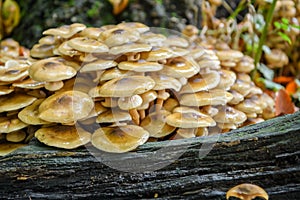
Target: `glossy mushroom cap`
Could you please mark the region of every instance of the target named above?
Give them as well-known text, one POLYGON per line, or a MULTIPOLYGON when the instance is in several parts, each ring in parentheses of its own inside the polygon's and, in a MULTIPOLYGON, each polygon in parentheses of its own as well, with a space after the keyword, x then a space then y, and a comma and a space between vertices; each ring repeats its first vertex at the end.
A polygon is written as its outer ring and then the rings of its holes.
POLYGON ((58 60, 55 56, 51 58, 43 59, 36 62, 31 65, 29 69, 29 74, 32 79, 38 81, 50 81, 48 82, 58 81, 62 80, 69 79, 76 75, 76 71, 73 67, 66 65, 58 60))
POLYGON ((43 101, 39 107, 39 118, 49 122, 64 123, 70 123, 75 122, 80 119, 85 118, 90 113, 94 106, 93 100, 86 94, 82 92, 77 91, 67 91, 59 93, 54 94, 49 97, 43 101))
POLYGON ((70 126, 56 125, 54 126, 46 127, 38 129, 35 133, 35 137, 41 142, 49 146, 52 146, 65 149, 73 149, 86 144, 91 141, 91 133, 88 132, 77 126, 70 126))
POLYGON ((92 145, 99 149, 103 151, 114 153, 122 153, 130 151, 135 149, 139 146, 143 144, 147 141, 149 137, 149 133, 141 127, 134 125, 121 125, 123 126, 115 127, 108 127, 100 128, 95 131, 92 136, 92 145))
POLYGON ((104 97, 126 97, 131 96, 136 94, 140 94, 148 91, 152 89, 155 85, 155 81, 151 78, 147 76, 129 76, 127 77, 116 78, 105 82, 99 89, 98 87, 98 92, 96 92, 95 96, 104 97))
POLYGON ((84 24, 76 23, 69 25, 64 25, 60 27, 56 28, 51 28, 43 32, 44 35, 49 35, 58 36, 66 39, 71 37, 80 31, 84 30, 87 27, 84 24))
POLYGON ((0 96, 0 103, 1 101, 0 108, 0 113, 3 112, 11 111, 20 109, 25 107, 33 103, 37 98, 34 97, 26 94, 18 93, 11 93, 11 94, 0 96))
POLYGON ((256 197, 260 197, 266 199, 264 200, 268 200, 269 198, 268 194, 260 187, 256 185, 252 184, 245 183, 236 186, 230 189, 226 194, 226 199, 228 199, 232 196, 233 197, 239 198, 242 200, 250 200, 255 198, 256 197))

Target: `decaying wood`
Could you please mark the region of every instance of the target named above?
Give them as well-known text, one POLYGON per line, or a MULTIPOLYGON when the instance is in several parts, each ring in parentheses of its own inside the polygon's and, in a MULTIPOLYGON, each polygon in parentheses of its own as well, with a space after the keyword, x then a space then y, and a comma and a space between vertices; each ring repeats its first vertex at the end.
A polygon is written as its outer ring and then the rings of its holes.
POLYGON ((136 153, 122 154, 107 154, 85 149, 85 148, 69 151, 54 149, 35 142, 5 157, 0 158, 0 197, 7 199, 72 199, 89 198, 93 199, 116 198, 128 199, 145 198, 170 199, 225 199, 225 194, 228 189, 240 183, 248 182, 260 185, 269 193, 271 199, 297 199, 300 195, 300 113, 280 117, 258 124, 241 128, 219 136, 182 140, 148 143, 140 147, 136 153), (183 154, 177 159, 172 158, 175 154, 183 154), (214 144, 213 148, 209 151, 210 144, 214 144), (210 153, 204 157, 206 151, 210 153), (160 170, 160 166, 166 166, 160 170), (165 150, 159 152, 160 148, 165 150))

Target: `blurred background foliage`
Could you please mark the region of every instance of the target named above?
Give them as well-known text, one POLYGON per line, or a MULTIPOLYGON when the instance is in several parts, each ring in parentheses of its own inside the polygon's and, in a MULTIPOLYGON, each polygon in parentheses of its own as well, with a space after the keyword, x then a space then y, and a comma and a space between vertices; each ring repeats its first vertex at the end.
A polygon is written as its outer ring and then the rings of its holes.
MULTIPOLYGON (((41 38, 42 31, 51 27, 55 27, 66 24, 70 24, 76 22, 83 23, 89 26, 98 26, 118 23, 124 21, 138 21, 147 24, 148 26, 163 27, 180 31, 187 24, 195 25, 200 28, 201 22, 201 0, 129 0, 124 10, 117 14, 113 14, 113 8, 112 1, 106 0, 41 0, 16 0, 20 7, 21 13, 21 20, 18 26, 15 28, 10 36, 19 41, 23 45, 29 48, 41 38)), ((221 17, 228 16, 229 14, 228 8, 222 6, 217 9, 216 17, 221 17)), ((232 10, 237 7, 239 0, 226 0, 227 4, 231 7, 232 10)), ((116 0, 121 4, 125 0, 116 0)), ((238 19, 242 19, 242 16, 238 15, 238 19)))

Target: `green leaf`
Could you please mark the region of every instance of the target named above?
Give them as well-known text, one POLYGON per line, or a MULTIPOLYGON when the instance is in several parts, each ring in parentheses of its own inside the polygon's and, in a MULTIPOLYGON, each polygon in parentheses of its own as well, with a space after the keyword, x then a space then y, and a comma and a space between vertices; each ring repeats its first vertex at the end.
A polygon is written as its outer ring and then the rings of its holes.
POLYGON ((292 24, 291 27, 295 28, 300 30, 300 26, 298 25, 296 25, 292 24))
POLYGON ((292 43, 291 38, 290 40, 289 36, 282 32, 278 32, 278 35, 284 40, 290 44, 292 43))
POLYGON ((274 25, 277 29, 281 29, 281 22, 280 24, 277 20, 276 22, 275 20, 274 25))
POLYGON ((288 19, 286 18, 282 18, 281 20, 283 23, 288 25, 290 23, 288 19))
POLYGON ((268 80, 273 80, 274 76, 274 71, 266 66, 265 64, 261 63, 259 63, 257 67, 257 68, 261 74, 263 74, 264 77, 268 80))
POLYGON ((288 24, 283 24, 285 23, 281 24, 281 28, 286 31, 287 31, 291 28, 290 27, 288 24))
POLYGON ((258 81, 263 83, 265 86, 265 87, 274 91, 277 91, 285 87, 283 87, 283 86, 272 81, 264 79, 265 78, 259 78, 258 81))

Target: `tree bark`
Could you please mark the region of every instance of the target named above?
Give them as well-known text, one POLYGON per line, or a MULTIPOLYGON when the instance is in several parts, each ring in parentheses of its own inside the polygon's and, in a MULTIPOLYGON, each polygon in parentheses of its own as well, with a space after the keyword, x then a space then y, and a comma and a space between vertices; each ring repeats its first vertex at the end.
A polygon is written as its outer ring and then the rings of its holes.
POLYGON ((36 141, 25 147, 7 156, 0 158, 0 196, 5 199, 80 199, 84 198, 95 199, 117 198, 122 199, 150 198, 165 199, 225 199, 225 194, 228 189, 238 184, 248 182, 256 184, 266 189, 272 200, 281 199, 298 199, 300 192, 300 152, 299 148, 300 142, 300 112, 275 118, 258 124, 237 129, 225 134, 191 139, 147 143, 138 148, 136 152, 125 154, 111 154, 95 151, 91 148, 83 148, 75 150, 61 150, 44 146, 36 141), (164 149, 163 153, 157 154, 159 149, 164 149), (174 159, 174 155, 181 155, 178 159, 174 159))

